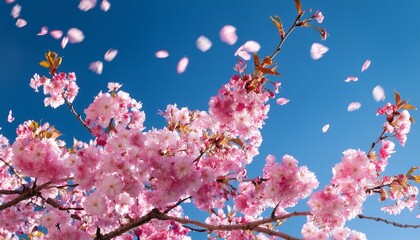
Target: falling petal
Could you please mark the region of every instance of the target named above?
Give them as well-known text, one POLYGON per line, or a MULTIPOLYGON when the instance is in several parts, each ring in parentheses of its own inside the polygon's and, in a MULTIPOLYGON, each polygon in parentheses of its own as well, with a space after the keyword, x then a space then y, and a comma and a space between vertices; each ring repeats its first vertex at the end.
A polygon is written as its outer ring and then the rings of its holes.
POLYGON ((110 2, 106 1, 108 0, 103 0, 100 5, 101 10, 105 12, 107 12, 110 8, 111 5, 110 2))
POLYGON ((95 0, 81 0, 78 6, 78 7, 81 11, 85 11, 85 12, 95 7, 97 1, 95 0))
POLYGON ((327 124, 322 127, 322 132, 325 133, 327 132, 330 126, 331 125, 327 124))
POLYGON ((185 72, 186 69, 188 65, 189 61, 189 60, 186 56, 182 58, 181 58, 177 65, 177 73, 180 74, 184 72, 185 72))
POLYGON ((348 106, 347 110, 350 112, 353 111, 357 110, 361 107, 361 103, 359 102, 351 102, 348 106))
POLYGON ((27 25, 27 21, 23 19, 19 18, 18 20, 17 18, 16 25, 18 28, 21 28, 27 25))
POLYGON ((212 43, 208 38, 204 36, 200 36, 196 41, 196 44, 197 48, 203 52, 205 52, 211 48, 212 44, 212 43))
POLYGON ((76 28, 72 28, 68 30, 67 35, 69 43, 79 43, 83 41, 84 37, 84 35, 82 31, 76 28))
POLYGON ((379 85, 375 87, 372 92, 373 98, 376 100, 374 101, 380 102, 378 101, 383 101, 385 100, 385 96, 384 89, 379 85))
POLYGON ((247 52, 252 53, 258 52, 260 49, 260 44, 256 42, 251 40, 252 41, 248 41, 243 45, 243 49, 247 52))
POLYGON ((317 60, 321 58, 329 49, 329 48, 321 44, 317 43, 313 43, 310 50, 310 54, 312 59, 317 60))
POLYGON ((238 48, 234 55, 237 56, 239 56, 245 60, 249 60, 251 59, 251 55, 246 51, 244 50, 243 46, 242 46, 238 48))
POLYGON ((38 36, 46 35, 48 32, 48 27, 47 26, 43 26, 40 31, 37 35, 38 36))
POLYGON ((347 82, 354 81, 358 81, 358 77, 352 76, 347 77, 344 81, 347 82))
POLYGON ((231 45, 235 44, 238 38, 236 34, 236 28, 233 26, 229 25, 225 25, 220 31, 220 33, 219 33, 221 41, 225 42, 226 44, 231 45))
POLYGON ((68 42, 68 37, 63 37, 62 41, 61 42, 61 46, 63 50, 66 46, 68 42))
POLYGON ((98 74, 102 74, 103 67, 103 63, 100 61, 96 61, 91 63, 90 62, 89 69, 98 74))
POLYGON ((12 110, 9 110, 8 119, 7 119, 9 123, 13 122, 15 118, 12 116, 12 110))
POLYGON ((288 103, 289 101, 289 99, 285 98, 278 98, 276 101, 277 104, 280 105, 284 105, 288 103))
POLYGON ((116 56, 118 54, 118 50, 114 49, 109 49, 105 54, 104 59, 109 62, 113 60, 116 56))
POLYGON ((7 4, 10 4, 16 1, 14 0, 5 0, 6 5, 7 4))
POLYGON ((362 67, 361 72, 363 72, 369 68, 371 63, 371 62, 369 59, 365 61, 362 67))
POLYGON ((63 33, 61 30, 53 30, 49 32, 51 33, 50 34, 53 38, 58 40, 59 39, 62 37, 63 33))
POLYGON ((21 6, 18 4, 17 4, 12 8, 11 12, 11 16, 14 18, 18 18, 20 15, 21 10, 21 6))
POLYGON ((168 51, 164 50, 160 50, 156 52, 155 55, 157 58, 167 58, 169 55, 168 51))

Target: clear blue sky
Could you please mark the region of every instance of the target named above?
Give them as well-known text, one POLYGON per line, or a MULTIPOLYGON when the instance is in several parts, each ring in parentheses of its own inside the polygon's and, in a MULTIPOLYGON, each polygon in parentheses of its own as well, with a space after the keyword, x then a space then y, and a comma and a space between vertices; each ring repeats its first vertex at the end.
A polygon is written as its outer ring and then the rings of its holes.
MULTIPOLYGON (((64 56, 61 71, 76 71, 80 92, 73 105, 81 114, 99 91, 106 91, 107 82, 116 81, 123 84, 123 89, 142 102, 146 117, 147 129, 164 127, 164 119, 156 113, 173 103, 193 109, 208 110, 208 99, 234 74, 233 68, 237 58, 233 55, 237 48, 248 40, 255 40, 261 44, 260 56, 270 55, 279 41, 278 33, 268 16, 279 15, 287 28, 297 16, 293 0, 241 0, 219 1, 155 0, 151 1, 131 0, 110 0, 112 6, 108 12, 100 11, 99 6, 87 12, 79 11, 77 0, 16 0, 22 7, 21 17, 28 21, 28 25, 18 29, 10 13, 13 4, 0 3, 0 97, 0 133, 13 140, 18 124, 30 119, 51 123, 64 134, 63 139, 70 143, 73 137, 87 141, 90 137, 65 106, 55 109, 43 107, 43 93, 35 93, 28 85, 34 73, 47 74, 47 70, 38 65, 47 49, 64 56), (59 42, 48 35, 36 36, 43 25, 65 31, 72 27, 82 29, 86 39, 80 44, 69 44, 62 50, 59 42), (103 60, 103 55, 110 48, 118 49, 119 53, 112 62, 104 62, 103 75, 97 75, 88 69, 90 61, 103 60), (236 26, 239 39, 232 47, 220 41, 219 30, 226 24, 236 26), (200 35, 206 35, 213 43, 212 49, 204 53, 196 49, 195 42, 200 35), (176 74, 176 64, 184 55, 191 60, 184 74, 176 74), (165 48, 171 55, 165 59, 155 59, 154 52, 165 48), (16 119, 13 123, 7 123, 7 114, 11 108, 16 119)), ((399 1, 321 0, 317 1, 302 1, 303 9, 321 10, 325 16, 323 25, 330 35, 326 41, 322 41, 317 33, 310 29, 297 29, 288 40, 277 59, 281 76, 271 79, 282 81, 279 97, 289 98, 290 102, 283 106, 276 105, 274 99, 263 133, 263 144, 249 171, 250 176, 260 175, 266 154, 274 154, 279 158, 286 153, 292 155, 316 173, 322 187, 330 181, 332 166, 340 161, 343 151, 349 148, 368 150, 372 142, 379 136, 384 119, 376 116, 376 109, 386 102, 391 101, 394 89, 416 106, 420 106, 420 28, 418 22, 420 2, 416 0, 399 1), (313 42, 323 43, 331 50, 316 62, 310 58, 309 49, 313 42), (385 102, 375 102, 371 93, 375 85, 382 85, 386 94, 385 102), (362 106, 358 111, 348 112, 347 105, 353 101, 360 101, 362 106), (371 66, 364 74, 359 70, 366 59, 372 60, 371 66), (359 82, 344 83, 344 79, 350 75, 359 77, 359 82), (328 122, 331 128, 324 134, 320 129, 328 122)), ((386 172, 390 175, 405 172, 412 166, 420 165, 420 132, 416 123, 404 148, 398 145, 386 172)), ((352 228, 366 233, 369 239, 418 239, 419 230, 399 229, 379 223, 356 220, 347 224, 352 228)), ((380 212, 380 205, 375 195, 367 203, 363 214, 384 217, 404 223, 420 223, 414 217, 420 209, 396 218, 380 212)), ((284 224, 284 232, 299 235, 301 220, 284 224)), ((412 112, 412 116, 420 121, 419 112, 412 112)), ((307 209, 303 201, 298 210, 307 209)))

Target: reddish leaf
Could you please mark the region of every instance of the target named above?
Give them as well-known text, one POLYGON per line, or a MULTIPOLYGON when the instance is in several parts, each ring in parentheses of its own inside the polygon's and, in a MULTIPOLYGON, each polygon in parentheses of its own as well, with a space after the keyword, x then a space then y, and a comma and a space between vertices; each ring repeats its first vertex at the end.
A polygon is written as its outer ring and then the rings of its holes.
POLYGON ((409 119, 411 123, 415 123, 415 122, 414 118, 410 116, 410 119, 409 119))
POLYGON ((260 63, 258 62, 260 61, 258 56, 257 53, 252 54, 254 55, 254 62, 255 66, 259 66, 260 63))
POLYGON ((264 64, 269 66, 273 64, 272 59, 270 56, 268 56, 264 58, 263 61, 264 64))
POLYGON ((400 103, 401 99, 401 98, 398 92, 396 90, 394 93, 396 105, 398 105, 400 103))
POLYGON ((279 17, 277 16, 273 17, 275 18, 271 17, 270 18, 276 26, 278 28, 279 32, 281 38, 284 38, 284 29, 281 21, 279 17))
POLYGON ((298 14, 301 14, 302 13, 300 0, 295 0, 295 3, 298 14))
POLYGON ((279 74, 276 70, 275 72, 276 67, 270 68, 265 68, 260 66, 256 66, 256 70, 257 70, 265 74, 278 75, 280 75, 280 72, 279 74))
POLYGON ((415 108, 414 106, 409 104, 406 104, 402 106, 402 109, 412 110, 416 110, 416 106, 415 108))

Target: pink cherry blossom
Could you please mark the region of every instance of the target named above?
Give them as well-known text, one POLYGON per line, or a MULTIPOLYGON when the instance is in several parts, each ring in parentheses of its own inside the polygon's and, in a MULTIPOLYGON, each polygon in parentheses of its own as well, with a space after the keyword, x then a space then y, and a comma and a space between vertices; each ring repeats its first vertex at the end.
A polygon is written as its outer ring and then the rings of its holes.
POLYGON ((80 0, 78 7, 81 11, 86 11, 84 12, 88 11, 96 6, 97 0, 80 0))
POLYGON ((122 84, 114 82, 109 82, 107 88, 108 88, 108 92, 114 91, 118 91, 119 88, 122 87, 122 84))
POLYGON ((12 8, 11 12, 11 16, 14 18, 18 18, 20 15, 21 10, 21 6, 18 4, 17 4, 12 8))
POLYGON ((51 33, 50 34, 53 38, 58 40, 59 39, 62 37, 63 33, 61 30, 53 30, 49 32, 51 33))
POLYGON ((90 62, 89 69, 97 74, 102 74, 103 68, 103 62, 101 61, 95 61, 91 63, 90 62))
POLYGON ((327 132, 330 126, 331 125, 327 124, 322 127, 322 132, 325 133, 327 132))
POLYGON ((260 50, 260 46, 257 42, 253 41, 247 41, 246 43, 238 48, 234 55, 237 56, 239 56, 245 60, 249 60, 251 59, 251 55, 248 53, 254 53, 260 50))
POLYGON ((373 90, 372 92, 373 98, 376 99, 374 100, 378 102, 380 101, 384 101, 385 99, 385 95, 384 90, 381 86, 377 85, 373 90))
POLYGON ((289 101, 289 99, 285 98, 278 98, 276 101, 277 104, 280 105, 284 105, 288 103, 289 101))
POLYGON ((37 37, 38 36, 46 35, 48 32, 48 27, 47 26, 43 26, 40 31, 41 32, 37 33, 37 37))
POLYGON ((168 51, 164 50, 160 50, 156 52, 155 55, 157 58, 167 58, 169 55, 168 51))
POLYGON ((220 33, 219 33, 221 41, 229 45, 231 45, 235 44, 238 38, 236 34, 236 28, 233 26, 229 25, 225 25, 220 31, 220 33))
POLYGON ((102 0, 101 4, 100 5, 100 9, 105 12, 107 12, 110 8, 111 5, 109 1, 105 0, 102 0))
POLYGON ((208 51, 211 47, 212 46, 212 42, 205 36, 201 35, 203 36, 198 37, 196 41, 196 45, 199 50, 203 52, 204 52, 208 51))
POLYGON ((27 21, 23 19, 19 18, 18 20, 17 18, 16 25, 18 28, 21 28, 27 25, 27 21))
POLYGON ((310 50, 310 54, 312 59, 317 60, 321 58, 327 51, 328 53, 329 48, 319 43, 313 43, 310 50))
POLYGON ((189 60, 186 56, 182 58, 181 58, 178 63, 177 66, 177 73, 180 74, 184 72, 185 72, 186 69, 188 65, 189 61, 189 60))
POLYGON ((316 19, 318 23, 322 23, 324 19, 324 17, 321 11, 318 11, 311 17, 316 19))
POLYGON ((343 81, 347 82, 354 81, 358 81, 358 77, 354 76, 350 76, 348 77, 343 81))
POLYGON ((347 111, 351 112, 352 111, 358 110, 361 106, 361 103, 359 102, 353 102, 349 103, 347 110, 347 111))
POLYGON ((118 54, 118 50, 114 49, 110 49, 105 53, 104 58, 105 60, 109 62, 113 60, 116 56, 118 54))
POLYGON ((361 72, 363 72, 367 70, 370 66, 371 65, 371 61, 369 59, 365 61, 362 67, 361 72))
POLYGON ((8 118, 7 119, 9 123, 13 122, 15 118, 12 116, 12 110, 9 110, 8 118))
POLYGON ((84 39, 84 35, 82 31, 76 28, 70 28, 67 33, 67 35, 69 43, 79 43, 83 41, 84 39))
POLYGON ((63 37, 61 42, 61 46, 63 50, 66 46, 69 40, 68 37, 63 37))

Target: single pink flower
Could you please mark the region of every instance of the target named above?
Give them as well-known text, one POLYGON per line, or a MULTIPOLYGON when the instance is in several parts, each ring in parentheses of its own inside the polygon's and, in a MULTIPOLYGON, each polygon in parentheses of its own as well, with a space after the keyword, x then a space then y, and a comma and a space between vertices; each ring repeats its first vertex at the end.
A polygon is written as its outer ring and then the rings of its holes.
POLYGON ((321 11, 317 11, 312 17, 316 19, 318 23, 322 23, 324 19, 324 17, 321 11))

